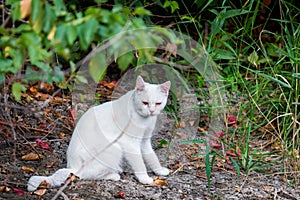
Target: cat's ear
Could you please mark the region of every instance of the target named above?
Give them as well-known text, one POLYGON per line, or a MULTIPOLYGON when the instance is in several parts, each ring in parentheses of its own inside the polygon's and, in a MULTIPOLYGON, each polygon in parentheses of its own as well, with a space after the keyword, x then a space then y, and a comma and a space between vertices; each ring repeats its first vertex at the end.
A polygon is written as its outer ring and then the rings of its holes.
POLYGON ((168 95, 171 85, 171 82, 169 81, 166 82, 160 85, 160 87, 161 91, 167 95, 168 95))
POLYGON ((145 83, 142 77, 140 75, 137 77, 135 89, 136 91, 140 91, 144 90, 145 86, 145 83))

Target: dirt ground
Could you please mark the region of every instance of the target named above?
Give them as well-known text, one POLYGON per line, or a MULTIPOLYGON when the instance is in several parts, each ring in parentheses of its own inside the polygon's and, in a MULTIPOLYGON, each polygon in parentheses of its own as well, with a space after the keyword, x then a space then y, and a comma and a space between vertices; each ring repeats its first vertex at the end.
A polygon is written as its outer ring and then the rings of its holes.
MULTIPOLYGON (((179 138, 189 134, 188 122, 183 125, 174 128, 174 121, 163 117, 160 121, 162 126, 153 137, 153 145, 162 163, 172 171, 168 177, 158 177, 150 173, 156 180, 155 185, 143 185, 137 182, 130 170, 121 174, 121 180, 117 182, 111 181, 86 181, 78 180, 68 186, 59 194, 57 199, 82 199, 86 200, 93 199, 158 199, 230 199, 300 199, 300 186, 291 184, 282 173, 263 174, 252 171, 247 177, 243 172, 238 176, 233 166, 226 165, 225 161, 217 159, 211 173, 211 187, 208 189, 208 181, 205 168, 205 145, 201 143, 180 144, 172 141, 174 134, 179 138)), ((2 107, 2 118, 0 122, 1 137, 0 146, 0 199, 52 199, 58 192, 60 188, 53 188, 41 190, 37 192, 26 192, 26 184, 31 175, 49 175, 58 169, 66 166, 66 152, 73 128, 72 116, 70 102, 70 98, 61 96, 51 101, 49 105, 43 110, 34 109, 41 105, 44 101, 35 99, 25 107, 17 104, 12 104, 6 108, 2 107), (30 161, 21 157, 30 153, 41 154, 43 158, 30 161), (39 146, 36 141, 37 137, 49 145, 49 149, 39 146), (10 118, 5 114, 11 113, 10 118), (12 140, 16 134, 16 141, 12 140)), ((197 133, 196 137, 203 139, 203 135, 197 133)))

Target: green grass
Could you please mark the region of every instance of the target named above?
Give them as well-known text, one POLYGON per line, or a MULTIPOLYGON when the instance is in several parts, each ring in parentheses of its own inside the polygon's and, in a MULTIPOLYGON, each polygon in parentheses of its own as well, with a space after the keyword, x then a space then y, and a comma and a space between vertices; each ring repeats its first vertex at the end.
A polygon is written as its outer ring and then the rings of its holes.
MULTIPOLYGON (((238 173, 242 171, 247 174, 252 170, 263 172, 270 172, 270 169, 279 170, 287 174, 297 182, 297 175, 300 169, 300 148, 299 85, 300 74, 299 70, 300 56, 300 27, 299 18, 300 8, 287 1, 280 1, 273 5, 267 6, 258 1, 251 0, 239 7, 235 1, 218 1, 218 7, 211 1, 202 4, 202 8, 199 15, 195 15, 185 4, 184 6, 188 14, 183 17, 186 28, 179 27, 181 31, 187 31, 192 23, 200 36, 199 41, 204 43, 206 50, 219 65, 224 79, 227 91, 234 96, 240 96, 240 102, 235 105, 228 105, 228 113, 235 111, 238 118, 238 126, 225 128, 227 138, 219 141, 223 143, 223 150, 216 152, 209 151, 207 154, 225 159, 225 150, 231 150, 237 153, 237 149, 242 156, 235 158, 230 158, 238 173), (210 16, 208 29, 200 25, 208 19, 202 19, 210 12, 210 16), (262 12, 262 6, 268 13, 262 23, 259 23, 262 12), (263 148, 253 143, 258 141, 270 142, 263 148)), ((207 161, 207 175, 210 175, 212 165, 207 161)))

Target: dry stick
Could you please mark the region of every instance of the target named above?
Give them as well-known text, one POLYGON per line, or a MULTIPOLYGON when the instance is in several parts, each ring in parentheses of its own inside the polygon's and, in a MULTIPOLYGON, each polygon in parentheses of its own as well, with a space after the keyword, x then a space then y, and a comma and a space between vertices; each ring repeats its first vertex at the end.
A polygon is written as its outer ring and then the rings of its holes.
POLYGON ((155 61, 156 61, 163 64, 167 64, 178 69, 185 71, 187 71, 193 67, 189 66, 186 66, 178 64, 171 62, 169 62, 158 57, 154 57, 156 56, 153 57, 155 61))
MULTIPOLYGON (((3 125, 10 126, 12 128, 16 126, 19 126, 24 128, 27 129, 39 132, 45 133, 49 133, 49 131, 36 128, 30 127, 25 126, 20 124, 13 124, 12 122, 8 122, 0 121, 0 124, 3 125)), ((14 134, 14 140, 16 139, 14 134)))
MULTIPOLYGON (((117 142, 124 134, 129 125, 131 120, 128 121, 128 122, 118 137, 115 139, 104 148, 101 151, 97 152, 97 156, 98 155, 102 154, 105 150, 109 148, 117 142)), ((60 188, 56 194, 51 200, 55 200, 62 194, 64 189, 72 182, 72 178, 68 179, 67 179, 66 183, 60 188)), ((77 175, 80 171, 82 171, 84 166, 90 162, 94 160, 94 158, 91 158, 91 159, 81 165, 81 168, 77 171, 77 175)), ((131 119, 132 113, 130 113, 130 119, 131 119)))

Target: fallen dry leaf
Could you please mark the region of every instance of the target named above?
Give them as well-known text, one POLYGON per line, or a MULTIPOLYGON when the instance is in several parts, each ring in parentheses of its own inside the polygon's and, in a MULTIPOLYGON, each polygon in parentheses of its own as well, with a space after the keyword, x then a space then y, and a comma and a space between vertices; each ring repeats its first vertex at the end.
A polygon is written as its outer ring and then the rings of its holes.
POLYGON ((23 195, 27 193, 26 192, 20 189, 16 188, 12 188, 13 192, 14 192, 19 195, 23 195))
POLYGON ((75 197, 73 198, 71 199, 73 200, 85 200, 82 198, 75 197))
POLYGON ((166 181, 167 180, 161 179, 158 177, 156 178, 155 178, 152 184, 152 185, 161 186, 168 186, 168 185, 166 181))
POLYGON ((47 180, 45 180, 41 182, 39 186, 40 189, 46 189, 51 188, 51 184, 47 182, 45 181, 47 180))
POLYGON ((194 126, 195 122, 196 121, 189 121, 190 126, 194 126))
POLYGON ((177 49, 177 45, 173 43, 167 43, 166 48, 166 49, 169 53, 170 54, 174 56, 175 57, 176 57, 178 48, 177 49))
POLYGON ((98 84, 101 85, 111 90, 114 89, 115 85, 116 87, 117 81, 108 82, 104 81, 102 81, 98 84))
POLYGON ((180 139, 184 140, 185 139, 185 135, 184 134, 180 132, 176 132, 175 135, 179 137, 180 139))
POLYGON ((54 161, 49 164, 47 164, 46 168, 51 168, 55 165, 57 161, 54 161))
POLYGON ((70 121, 73 123, 75 123, 77 116, 76 111, 72 109, 70 109, 69 111, 68 109, 69 118, 70 116, 70 121))
POLYGON ((126 195, 122 192, 117 192, 116 198, 120 198, 125 199, 126 197, 126 195))
POLYGON ((269 190, 273 188, 272 186, 266 186, 268 185, 264 186, 263 187, 264 190, 269 190))
POLYGON ((210 140, 214 140, 221 139, 223 136, 224 134, 225 133, 221 131, 221 132, 216 133, 211 136, 210 139, 210 140))
POLYGON ((36 171, 34 169, 29 167, 23 166, 20 168, 24 171, 26 171, 34 173, 36 171))
POLYGON ((43 101, 47 100, 50 96, 49 94, 46 94, 38 92, 37 93, 34 97, 39 100, 43 101))
POLYGON ((213 149, 221 150, 222 149, 222 145, 220 143, 216 142, 213 142, 209 143, 210 147, 215 148, 213 149))
POLYGON ((178 128, 185 128, 186 126, 185 122, 181 120, 176 126, 178 128))
POLYGON ((11 189, 9 187, 5 186, 0 186, 0 192, 9 192, 11 189))
POLYGON ((68 176, 66 181, 71 180, 69 181, 74 182, 78 180, 80 178, 78 177, 72 173, 70 173, 69 176, 68 176))
POLYGON ((7 171, 4 169, 0 169, 0 173, 3 174, 7 174, 7 171))
POLYGON ((44 113, 47 117, 51 112, 51 109, 45 109, 44 112, 44 113))
POLYGON ((66 138, 65 137, 65 133, 61 132, 59 134, 59 138, 62 139, 66 138))
POLYGON ((230 126, 236 126, 237 124, 237 117, 233 115, 228 115, 227 118, 227 125, 230 126))
POLYGON ((235 191, 240 192, 242 190, 237 186, 233 189, 235 189, 235 191))
POLYGON ((39 189, 35 191, 32 193, 39 196, 42 196, 46 193, 47 189, 39 189))
POLYGON ((27 154, 23 156, 22 157, 21 159, 25 161, 32 161, 42 159, 44 156, 40 154, 36 154, 31 152, 32 153, 27 154))
POLYGON ((51 151, 51 149, 48 143, 44 142, 39 138, 38 138, 34 141, 37 143, 38 147, 46 150, 51 151))
POLYGON ((206 133, 208 131, 203 128, 199 127, 198 127, 198 131, 202 133, 206 133))
POLYGON ((199 171, 197 173, 198 178, 199 177, 204 179, 208 179, 207 178, 206 174, 202 173, 199 171))

